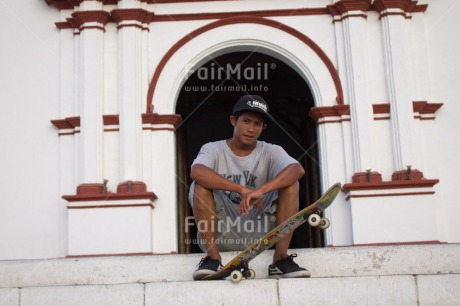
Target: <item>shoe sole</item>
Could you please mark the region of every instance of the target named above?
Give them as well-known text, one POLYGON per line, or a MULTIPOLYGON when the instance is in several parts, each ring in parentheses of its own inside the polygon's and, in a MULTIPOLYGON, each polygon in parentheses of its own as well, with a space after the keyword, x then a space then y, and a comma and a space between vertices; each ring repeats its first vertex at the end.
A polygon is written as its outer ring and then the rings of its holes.
POLYGON ((269 278, 272 279, 291 278, 309 278, 311 277, 311 273, 308 271, 297 271, 295 272, 294 272, 282 274, 269 275, 269 278))
POLYGON ((201 269, 203 270, 198 270, 193 273, 193 279, 196 280, 200 280, 207 276, 215 273, 216 271, 205 269, 201 269))

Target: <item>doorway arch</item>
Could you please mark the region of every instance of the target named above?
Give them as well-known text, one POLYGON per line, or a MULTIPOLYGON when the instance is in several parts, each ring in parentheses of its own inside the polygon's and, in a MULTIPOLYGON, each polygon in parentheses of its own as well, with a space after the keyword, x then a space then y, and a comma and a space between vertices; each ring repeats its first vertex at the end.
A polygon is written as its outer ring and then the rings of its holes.
MULTIPOLYGON (((190 225, 192 213, 187 197, 190 184, 190 167, 201 146, 205 143, 231 137, 232 129, 229 119, 234 103, 240 96, 248 93, 261 95, 269 104, 271 113, 275 119, 261 135, 260 140, 281 145, 288 153, 302 164, 307 174, 301 179, 300 204, 301 208, 317 199, 320 194, 317 136, 315 123, 308 115, 310 108, 315 106, 314 96, 309 85, 303 76, 285 59, 273 52, 265 52, 264 48, 243 46, 222 49, 200 60, 187 76, 178 93, 175 112, 183 117, 183 121, 177 129, 178 177, 179 194, 178 199, 179 221, 179 253, 199 252, 199 248, 193 242, 197 229, 190 225), (231 77, 227 78, 229 70, 231 77)), ((296 230, 291 244, 291 248, 322 247, 324 241, 322 231, 305 225, 296 230)))

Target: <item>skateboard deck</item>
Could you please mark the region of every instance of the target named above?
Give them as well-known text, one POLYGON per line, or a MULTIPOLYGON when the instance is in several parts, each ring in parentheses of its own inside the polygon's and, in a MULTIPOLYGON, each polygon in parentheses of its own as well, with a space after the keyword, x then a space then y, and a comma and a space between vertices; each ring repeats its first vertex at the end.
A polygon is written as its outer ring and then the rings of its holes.
POLYGON ((249 270, 248 263, 257 256, 274 245, 285 236, 293 231, 308 220, 311 216, 316 220, 309 221, 311 225, 315 226, 319 225, 322 220, 329 225, 329 220, 321 219, 318 214, 330 206, 342 188, 340 183, 336 183, 327 190, 317 201, 295 214, 247 248, 232 259, 220 270, 203 278, 202 280, 212 280, 223 279, 231 275, 232 275, 232 280, 236 282, 240 281, 243 276, 246 278, 254 278, 256 273, 252 270, 249 270), (233 274, 232 273, 234 271, 241 271, 233 274))

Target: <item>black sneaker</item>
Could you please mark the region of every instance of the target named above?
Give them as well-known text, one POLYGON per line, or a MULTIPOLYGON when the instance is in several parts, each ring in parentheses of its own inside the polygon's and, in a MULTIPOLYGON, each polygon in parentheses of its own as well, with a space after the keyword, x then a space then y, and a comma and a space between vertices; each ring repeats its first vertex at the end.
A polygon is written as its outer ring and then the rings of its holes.
POLYGON ((223 267, 220 261, 211 258, 211 257, 207 256, 203 258, 202 258, 198 266, 198 268, 193 274, 193 279, 196 280, 200 280, 207 276, 212 274, 223 268, 223 267))
POLYGON ((268 267, 269 278, 307 278, 311 276, 311 273, 307 270, 301 267, 293 261, 293 258, 297 257, 297 254, 292 254, 286 258, 278 261, 268 267))

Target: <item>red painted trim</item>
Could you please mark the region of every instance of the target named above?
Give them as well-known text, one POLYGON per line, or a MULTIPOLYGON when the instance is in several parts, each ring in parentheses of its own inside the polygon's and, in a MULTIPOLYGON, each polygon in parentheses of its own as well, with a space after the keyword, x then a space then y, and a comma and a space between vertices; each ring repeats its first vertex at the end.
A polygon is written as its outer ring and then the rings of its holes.
POLYGON ((273 17, 296 16, 326 15, 328 12, 327 8, 306 8, 304 9, 290 9, 268 10, 243 11, 237 12, 204 13, 186 14, 155 15, 151 18, 153 22, 182 21, 197 20, 205 20, 220 19, 237 17, 243 15, 247 15, 261 17, 273 17))
POLYGON ((143 193, 147 192, 147 187, 145 183, 144 182, 136 181, 127 181, 120 183, 117 187, 117 193, 132 193, 130 192, 137 193, 143 193))
POLYGON ((150 256, 155 254, 151 252, 144 252, 142 253, 127 253, 107 254, 98 254, 78 255, 67 255, 66 258, 78 258, 97 257, 106 257, 125 256, 150 256))
POLYGON ((326 66, 333 80, 337 94, 337 103, 341 105, 343 102, 343 92, 339 76, 332 62, 321 48, 313 41, 305 35, 295 29, 276 21, 258 17, 250 16, 239 16, 216 21, 206 25, 193 31, 174 44, 163 57, 159 63, 150 83, 147 98, 147 105, 146 109, 147 113, 152 113, 154 103, 153 98, 157 83, 162 72, 167 63, 174 54, 182 47, 196 37, 208 31, 228 25, 246 23, 260 24, 265 26, 272 27, 285 32, 297 38, 307 45, 316 53, 326 66))
POLYGON ((419 195, 428 195, 435 194, 434 190, 430 192, 418 192, 398 193, 394 193, 376 194, 356 195, 349 195, 346 197, 346 201, 347 201, 351 198, 358 198, 377 197, 381 197, 396 196, 400 196, 419 195))
MULTIPOLYGON (((80 5, 84 0, 45 0, 45 1, 48 5, 52 5, 58 9, 61 10, 69 9, 73 9, 75 7, 80 5)), ((112 5, 117 4, 118 0, 97 0, 95 1, 101 2, 105 5, 112 5)))
POLYGON ((109 13, 101 10, 102 11, 80 11, 72 13, 71 15, 73 19, 80 27, 89 22, 95 22, 100 23, 104 25, 108 23, 111 19, 110 17, 111 17, 109 13))
POLYGON ((143 128, 143 130, 148 131, 170 131, 174 132, 177 130, 174 128, 143 128))
POLYGON ((111 11, 111 15, 114 21, 118 23, 119 23, 123 21, 138 21, 142 23, 150 23, 154 14, 147 11, 143 9, 116 9, 111 11))
POLYGON ((375 0, 373 4, 377 11, 379 12, 383 12, 384 10, 391 9, 399 9, 405 12, 412 12, 417 5, 418 1, 408 0, 375 0))
POLYGON ((144 2, 150 4, 156 4, 173 3, 177 3, 194 2, 200 2, 211 1, 209 2, 216 1, 235 1, 233 0, 141 0, 139 1, 144 2))
POLYGON ((169 124, 174 126, 174 128, 178 128, 177 127, 182 121, 182 116, 178 114, 162 115, 155 113, 149 113, 145 114, 142 114, 142 123, 145 124, 169 124))
POLYGON ((319 124, 328 123, 333 123, 345 121, 350 121, 350 119, 328 120, 326 120, 319 122, 320 119, 328 117, 340 117, 344 115, 350 115, 350 106, 348 105, 334 105, 334 106, 312 107, 309 112, 309 116, 313 119, 319 124))
POLYGON ((410 171, 410 175, 408 171, 409 170, 403 170, 397 171, 392 174, 392 181, 397 181, 418 180, 422 180, 423 178, 423 173, 420 171, 416 169, 414 169, 410 171))
POLYGON ((444 104, 445 103, 429 103, 426 101, 414 101, 413 104, 413 111, 422 114, 433 114, 437 112, 444 104))
POLYGON ((382 182, 382 176, 379 172, 375 171, 370 171, 372 172, 361 172, 355 173, 352 177, 352 182, 355 183, 363 183, 378 182, 382 182))
POLYGON ((97 201, 114 200, 138 200, 147 199, 153 201, 157 199, 157 196, 152 192, 140 192, 134 193, 136 192, 126 193, 118 193, 106 192, 108 193, 94 194, 72 195, 66 195, 61 197, 69 202, 97 201))
POLYGON ((408 19, 412 17, 408 14, 415 13, 419 13, 419 12, 423 13, 428 9, 428 4, 418 5, 417 4, 418 1, 408 0, 375 0, 373 4, 374 8, 380 13, 379 19, 383 18, 387 16, 396 15, 400 15, 408 19), (400 12, 387 12, 388 9, 400 9, 400 12))
POLYGON ((443 244, 443 243, 437 240, 432 240, 434 241, 424 241, 404 242, 396 242, 384 243, 380 243, 360 244, 356 244, 352 245, 355 247, 364 246, 383 246, 402 245, 420 245, 439 244, 443 244))
POLYGON ((98 205, 78 206, 74 206, 68 205, 67 208, 70 209, 96 209, 113 208, 117 208, 136 207, 151 207, 152 209, 156 208, 152 205, 154 204, 125 204, 121 205, 98 205))
POLYGON ((103 124, 106 125, 119 125, 119 115, 113 114, 115 115, 103 115, 103 124))
MULTIPOLYGON (((158 128, 161 130, 166 129, 174 131, 177 127, 182 121, 181 115, 177 114, 162 115, 155 113, 148 114, 142 114, 142 123, 145 124, 159 125, 160 124, 169 124, 175 127, 171 129, 165 128, 158 128)), ((69 117, 64 119, 50 120, 50 121, 57 129, 62 130, 75 129, 76 127, 80 127, 80 117, 69 117)), ((111 115, 103 115, 103 122, 104 126, 108 126, 119 125, 119 114, 113 114, 111 115)), ((58 135, 71 135, 78 132, 77 130, 72 132, 64 132, 58 135)), ((107 128, 103 131, 119 131, 119 128, 107 128)), ((143 128, 146 129, 156 129, 154 128, 143 128)))
POLYGON ((415 180, 393 181, 378 182, 360 183, 352 183, 343 185, 342 190, 347 193, 351 191, 368 190, 387 190, 394 189, 417 188, 425 188, 432 187, 436 184, 439 183, 439 179, 433 179, 429 180, 425 179, 423 180, 415 180))
POLYGON ((384 103, 386 104, 374 104, 372 105, 373 109, 373 113, 376 114, 388 114, 390 113, 391 105, 388 103, 384 103))
POLYGON ((155 255, 153 256, 170 255, 176 255, 177 253, 178 252, 163 253, 143 252, 141 253, 126 253, 106 254, 97 254, 77 255, 67 255, 66 258, 76 258, 95 257, 107 257, 126 256, 150 256, 155 255))

